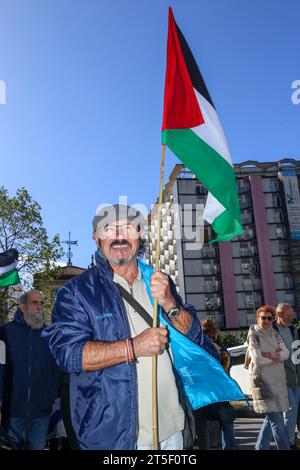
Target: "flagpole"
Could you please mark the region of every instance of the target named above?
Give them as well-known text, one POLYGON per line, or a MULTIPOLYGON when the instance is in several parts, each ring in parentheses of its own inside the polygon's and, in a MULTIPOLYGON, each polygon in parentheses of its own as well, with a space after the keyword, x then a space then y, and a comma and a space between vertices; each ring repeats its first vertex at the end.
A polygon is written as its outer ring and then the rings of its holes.
MULTIPOLYGON (((153 355, 152 358, 152 412, 153 434, 153 446, 154 450, 159 450, 158 433, 158 415, 157 392, 157 355, 153 355)), ((162 144, 161 156, 160 175, 159 197, 158 202, 157 230, 156 241, 155 268, 155 272, 159 271, 160 251, 161 225, 162 206, 163 190, 164 164, 165 160, 165 144, 162 144)), ((158 323, 158 303, 157 299, 154 299, 153 322, 153 328, 157 327, 158 323)))

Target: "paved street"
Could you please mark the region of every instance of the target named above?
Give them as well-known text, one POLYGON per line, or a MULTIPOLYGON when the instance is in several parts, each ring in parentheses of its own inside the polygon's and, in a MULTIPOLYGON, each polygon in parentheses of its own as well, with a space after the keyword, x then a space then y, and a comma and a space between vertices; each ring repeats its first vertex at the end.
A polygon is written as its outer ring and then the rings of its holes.
MULTIPOLYGON (((236 446, 236 450, 255 450, 255 444, 262 424, 263 420, 262 418, 254 417, 245 417, 241 418, 236 418, 234 424, 235 430, 236 446)), ((273 442, 271 445, 271 449, 276 449, 275 445, 273 442)), ((221 450, 221 446, 217 448, 211 448, 211 450, 221 450)), ((197 449, 197 447, 194 448, 197 449)))
MULTIPOLYGON (((255 443, 257 439, 259 431, 261 427, 263 420, 262 418, 239 418, 235 420, 235 426, 236 446, 238 450, 255 450, 255 443)), ((273 442, 270 449, 276 449, 273 442)))

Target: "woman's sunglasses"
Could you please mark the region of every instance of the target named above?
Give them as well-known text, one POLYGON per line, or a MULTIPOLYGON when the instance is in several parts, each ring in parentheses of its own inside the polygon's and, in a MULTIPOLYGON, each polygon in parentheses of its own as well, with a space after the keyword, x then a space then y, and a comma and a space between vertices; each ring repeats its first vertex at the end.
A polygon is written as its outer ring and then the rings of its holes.
POLYGON ((260 316, 260 319, 264 321, 266 320, 271 321, 273 320, 273 317, 271 316, 260 316))

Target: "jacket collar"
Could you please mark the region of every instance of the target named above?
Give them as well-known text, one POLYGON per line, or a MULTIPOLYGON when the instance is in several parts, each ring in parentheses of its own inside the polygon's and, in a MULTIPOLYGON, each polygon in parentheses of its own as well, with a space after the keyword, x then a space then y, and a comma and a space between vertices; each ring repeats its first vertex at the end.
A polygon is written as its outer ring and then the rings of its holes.
POLYGON ((109 278, 111 281, 113 278, 113 271, 111 267, 107 261, 101 254, 99 250, 98 249, 95 253, 95 259, 97 268, 99 272, 100 276, 109 278))
POLYGON ((22 311, 18 308, 14 315, 13 321, 17 322, 19 324, 26 324, 22 311))

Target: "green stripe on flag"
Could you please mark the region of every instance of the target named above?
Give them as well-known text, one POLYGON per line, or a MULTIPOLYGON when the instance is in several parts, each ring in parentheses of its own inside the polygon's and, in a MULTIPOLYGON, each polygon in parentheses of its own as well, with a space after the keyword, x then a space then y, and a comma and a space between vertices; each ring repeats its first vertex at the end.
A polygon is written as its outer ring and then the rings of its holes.
POLYGON ((0 287, 7 287, 11 285, 19 284, 20 282, 20 281, 17 269, 12 270, 0 276, 0 287))
MULTIPOLYGON (((162 134, 162 140, 179 159, 198 177, 201 182, 207 189, 225 208, 230 213, 226 215, 223 212, 215 221, 219 229, 220 223, 216 220, 223 216, 221 220, 226 220, 227 224, 232 217, 231 228, 231 238, 236 235, 242 233, 242 226, 240 220, 240 211, 235 176, 233 167, 219 154, 199 137, 190 129, 181 129, 179 130, 165 130, 162 134)), ((219 241, 222 241, 219 235, 219 241)))
POLYGON ((235 219, 232 216, 229 212, 225 210, 215 219, 211 225, 216 233, 217 237, 213 240, 208 243, 223 241, 224 242, 230 240, 241 232, 241 226, 239 222, 235 219))

